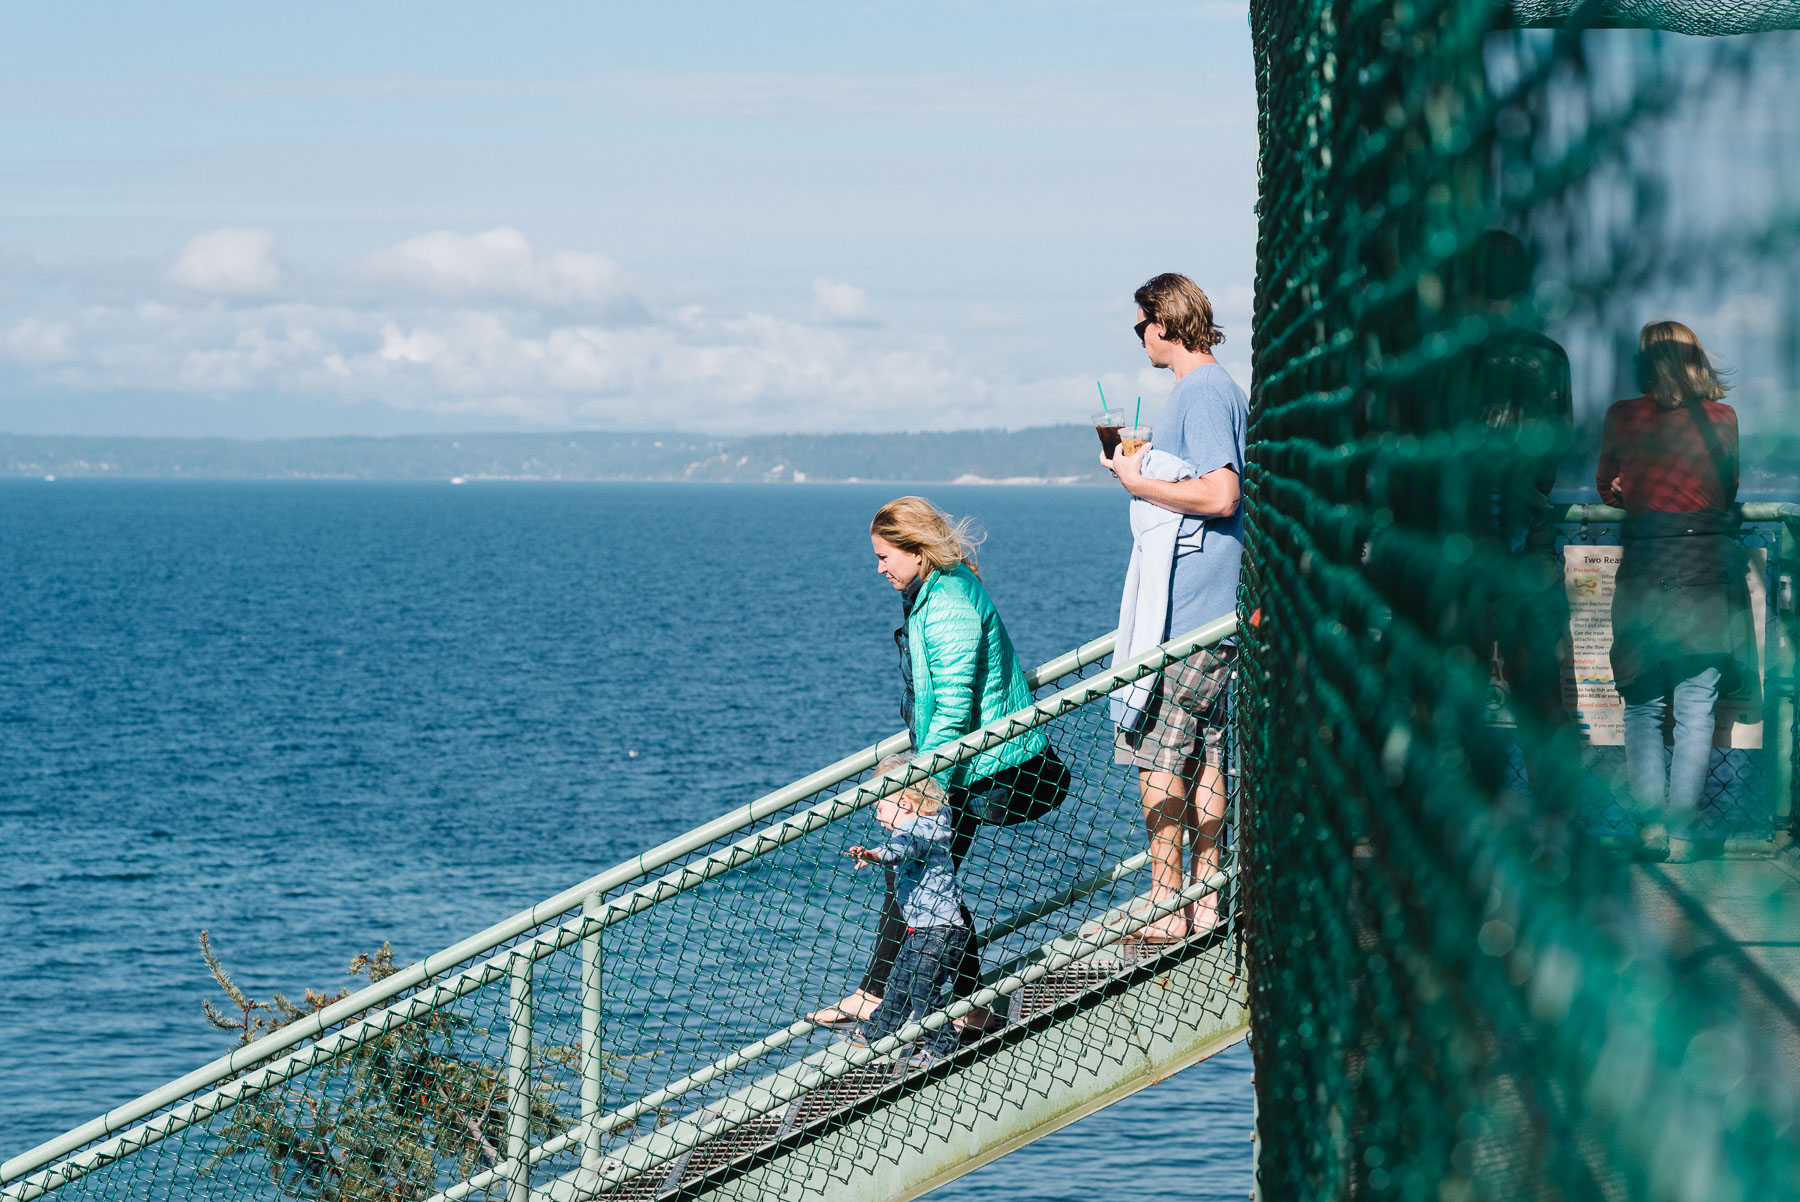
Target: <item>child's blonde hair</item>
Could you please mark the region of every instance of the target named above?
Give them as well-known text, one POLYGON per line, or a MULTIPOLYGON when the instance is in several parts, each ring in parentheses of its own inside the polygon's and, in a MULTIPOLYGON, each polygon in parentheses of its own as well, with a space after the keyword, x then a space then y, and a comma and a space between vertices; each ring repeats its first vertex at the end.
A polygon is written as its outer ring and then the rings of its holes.
MULTIPOLYGON (((941 810, 947 799, 946 790, 932 777, 926 777, 889 796, 907 801, 915 812, 924 817, 934 816, 941 810)), ((908 766, 911 762, 910 756, 894 755, 882 760, 875 768, 874 775, 878 777, 908 766)))

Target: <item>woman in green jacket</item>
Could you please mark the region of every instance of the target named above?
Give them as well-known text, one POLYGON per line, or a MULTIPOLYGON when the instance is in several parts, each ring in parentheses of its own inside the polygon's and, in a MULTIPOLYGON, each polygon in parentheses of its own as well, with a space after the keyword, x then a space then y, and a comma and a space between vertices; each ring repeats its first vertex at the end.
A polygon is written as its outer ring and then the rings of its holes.
MULTIPOLYGON (((979 577, 967 521, 954 523, 922 497, 902 497, 882 507, 870 526, 878 572, 900 593, 906 623, 894 633, 901 657, 902 708, 917 756, 937 749, 987 723, 1031 705, 1033 695, 1008 634, 979 577)), ((1004 824, 1034 817, 1060 803, 1072 779, 1040 729, 1034 728, 939 774, 953 814, 952 861, 959 866, 981 821, 1004 824)), ((857 992, 811 1017, 824 1025, 847 1025, 867 1016, 879 1002, 906 929, 891 887, 885 898, 876 948, 857 992)), ((968 996, 979 984, 979 955, 971 947, 959 969, 954 996, 968 996)), ((976 1012, 964 1024, 985 1025, 986 1015, 976 1012)))

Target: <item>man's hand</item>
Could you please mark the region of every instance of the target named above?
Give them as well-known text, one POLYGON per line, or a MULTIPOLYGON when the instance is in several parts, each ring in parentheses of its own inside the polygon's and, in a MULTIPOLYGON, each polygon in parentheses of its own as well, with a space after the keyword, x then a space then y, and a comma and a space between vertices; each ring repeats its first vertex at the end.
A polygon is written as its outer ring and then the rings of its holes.
POLYGON ((1114 473, 1129 494, 1137 495, 1143 480, 1142 469, 1142 456, 1152 449, 1152 443, 1144 442, 1133 455, 1115 454, 1112 463, 1114 473))
POLYGON ((1143 462, 1141 456, 1150 449, 1150 443, 1145 443, 1132 455, 1122 455, 1113 447, 1111 460, 1105 452, 1100 452, 1100 466, 1111 472, 1113 477, 1125 487, 1125 491, 1132 491, 1132 482, 1143 479, 1143 462))

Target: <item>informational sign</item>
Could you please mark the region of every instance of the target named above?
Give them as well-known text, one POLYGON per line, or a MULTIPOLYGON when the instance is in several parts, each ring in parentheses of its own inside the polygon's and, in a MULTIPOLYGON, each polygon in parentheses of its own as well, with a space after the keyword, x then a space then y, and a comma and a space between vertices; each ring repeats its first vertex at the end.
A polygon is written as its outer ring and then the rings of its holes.
MULTIPOLYGON (((1570 611, 1570 655, 1564 671, 1564 700, 1589 744, 1604 746, 1623 745, 1623 703, 1615 687, 1610 659, 1612 637, 1611 611, 1616 576, 1622 555, 1621 547, 1570 544, 1563 551, 1565 585, 1570 611)), ((1761 706, 1766 607, 1767 551, 1758 547, 1747 552, 1747 578, 1758 659, 1758 681, 1746 682, 1737 693, 1720 696, 1716 710, 1715 747, 1761 748, 1763 735, 1761 706)))

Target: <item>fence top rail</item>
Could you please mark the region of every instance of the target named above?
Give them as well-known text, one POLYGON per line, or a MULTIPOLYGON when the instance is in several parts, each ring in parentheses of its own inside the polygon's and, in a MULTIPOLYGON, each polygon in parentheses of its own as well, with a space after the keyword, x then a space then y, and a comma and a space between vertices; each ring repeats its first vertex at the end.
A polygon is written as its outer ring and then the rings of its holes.
MULTIPOLYGON (((1627 516, 1624 509, 1597 503, 1552 504, 1547 512, 1551 520, 1560 523, 1604 524, 1622 522, 1627 516)), ((1746 502, 1738 506, 1744 522, 1777 522, 1800 525, 1800 503, 1788 502, 1746 502)))
MULTIPOLYGON (((462 963, 473 960, 581 905, 587 898, 610 891, 653 872, 875 766, 884 757, 910 748, 910 734, 902 731, 672 839, 420 961, 321 1010, 215 1060, 158 1089, 115 1108, 54 1139, 0 1164, 0 1185, 14 1182, 97 1140, 116 1133, 189 1095, 214 1086, 395 998, 462 963)), ((1033 690, 1103 659, 1114 650, 1116 632, 1109 632, 1026 673, 1033 690)), ((1236 632, 1236 615, 1229 615, 1158 648, 1178 656, 1229 637, 1236 632)), ((979 748, 976 741, 950 759, 966 758, 979 748)), ((942 771, 939 754, 925 771, 942 771)), ((988 726, 1004 727, 1012 720, 1009 715, 988 726)), ((1111 671, 1131 673, 1133 665, 1118 665, 1111 671)))

